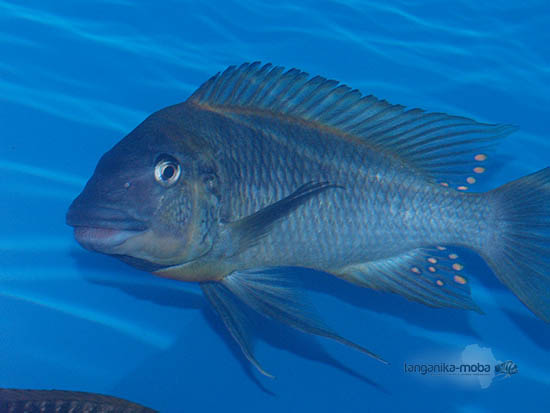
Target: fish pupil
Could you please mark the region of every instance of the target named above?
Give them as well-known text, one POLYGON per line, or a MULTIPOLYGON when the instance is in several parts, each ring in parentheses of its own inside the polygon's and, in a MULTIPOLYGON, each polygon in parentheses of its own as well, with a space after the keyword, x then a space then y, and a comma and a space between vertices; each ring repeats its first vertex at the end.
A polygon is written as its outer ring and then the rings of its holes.
POLYGON ((170 179, 174 176, 176 172, 176 168, 172 165, 166 165, 162 172, 162 176, 165 180, 169 180, 170 179))

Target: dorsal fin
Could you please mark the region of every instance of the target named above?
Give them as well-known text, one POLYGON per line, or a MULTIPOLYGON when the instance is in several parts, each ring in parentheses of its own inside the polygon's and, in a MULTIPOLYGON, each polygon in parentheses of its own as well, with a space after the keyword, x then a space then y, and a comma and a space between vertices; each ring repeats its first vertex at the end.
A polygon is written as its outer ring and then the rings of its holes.
POLYGON ((405 164, 435 181, 458 190, 467 190, 486 170, 487 152, 496 141, 514 131, 515 126, 486 124, 463 117, 448 115, 444 113, 427 113, 420 109, 407 109, 401 105, 394 105, 370 95, 365 97, 357 90, 319 76, 311 77, 306 73, 296 69, 291 69, 285 72, 284 68, 256 62, 243 64, 239 67, 232 66, 208 80, 189 98, 189 102, 211 110, 229 113, 261 111, 300 119, 330 128, 339 133, 355 136, 374 149, 395 157, 405 164))

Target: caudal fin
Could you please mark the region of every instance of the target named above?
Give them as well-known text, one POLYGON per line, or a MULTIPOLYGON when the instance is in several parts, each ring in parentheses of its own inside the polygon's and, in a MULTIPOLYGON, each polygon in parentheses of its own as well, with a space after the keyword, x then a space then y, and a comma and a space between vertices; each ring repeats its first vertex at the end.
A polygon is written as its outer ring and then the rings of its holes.
POLYGON ((488 193, 493 199, 498 228, 494 240, 483 254, 499 280, 509 287, 530 310, 546 322, 550 322, 550 168, 546 168, 540 171, 504 185, 488 193))

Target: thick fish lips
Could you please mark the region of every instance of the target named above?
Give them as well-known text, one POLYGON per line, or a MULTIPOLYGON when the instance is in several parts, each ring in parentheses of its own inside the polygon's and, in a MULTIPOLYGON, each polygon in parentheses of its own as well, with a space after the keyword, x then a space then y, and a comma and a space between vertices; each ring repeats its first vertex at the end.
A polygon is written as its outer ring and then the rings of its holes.
POLYGON ((113 208, 105 207, 80 207, 76 199, 68 210, 66 217, 66 223, 70 226, 74 227, 74 234, 76 241, 85 248, 89 250, 110 254, 117 254, 116 248, 121 245, 129 239, 140 234, 147 229, 147 225, 143 222, 135 219, 124 212, 113 208))

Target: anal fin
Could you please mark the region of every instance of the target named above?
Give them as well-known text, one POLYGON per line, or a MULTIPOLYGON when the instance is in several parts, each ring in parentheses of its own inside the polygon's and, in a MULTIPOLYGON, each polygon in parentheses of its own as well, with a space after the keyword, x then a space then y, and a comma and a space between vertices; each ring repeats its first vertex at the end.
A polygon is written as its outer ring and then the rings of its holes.
POLYGON ((467 277, 462 274, 464 267, 458 259, 458 255, 450 251, 445 247, 440 246, 432 248, 424 248, 416 249, 400 255, 364 263, 349 265, 332 273, 353 283, 378 290, 396 293, 410 300, 434 307, 446 307, 466 309, 482 312, 471 298, 467 277))

